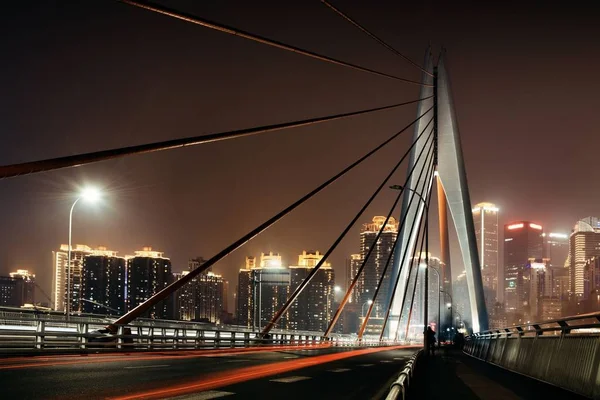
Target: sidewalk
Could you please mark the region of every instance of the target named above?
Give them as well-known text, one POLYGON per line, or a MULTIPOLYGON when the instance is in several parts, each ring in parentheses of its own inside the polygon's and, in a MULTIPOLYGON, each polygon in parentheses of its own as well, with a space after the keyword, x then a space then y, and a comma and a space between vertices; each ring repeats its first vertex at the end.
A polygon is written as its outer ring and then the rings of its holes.
POLYGON ((410 387, 408 393, 409 399, 435 399, 490 400, 543 399, 581 400, 585 398, 567 391, 478 360, 464 354, 460 351, 448 348, 442 348, 432 357, 423 357, 417 366, 415 378, 410 387))

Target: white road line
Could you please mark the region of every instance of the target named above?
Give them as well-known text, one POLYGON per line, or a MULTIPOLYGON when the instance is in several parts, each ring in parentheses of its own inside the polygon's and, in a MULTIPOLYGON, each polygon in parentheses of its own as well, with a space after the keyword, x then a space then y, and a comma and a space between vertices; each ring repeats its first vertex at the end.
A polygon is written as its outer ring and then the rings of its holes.
POLYGON ((350 371, 352 369, 346 368, 336 368, 338 369, 329 370, 329 372, 333 372, 337 373, 350 371))
POLYGON ((282 358, 286 359, 291 359, 298 358, 298 356, 287 356, 282 358))
POLYGON ((375 364, 361 364, 357 366, 364 367, 370 367, 374 365, 375 364))
POLYGON ((251 360, 245 359, 234 359, 233 360, 229 360, 225 361, 228 363, 243 362, 247 362, 251 360))
POLYGON ((124 367, 124 369, 136 369, 155 368, 168 367, 171 365, 149 365, 145 366, 132 366, 124 367))
POLYGON ((310 377, 300 376, 293 376, 289 377, 286 377, 269 380, 271 381, 269 382, 289 383, 292 383, 304 380, 311 379, 310 377))
POLYGON ((390 363, 394 361, 389 360, 382 360, 379 362, 384 363, 390 363))
POLYGON ((210 391, 206 391, 185 395, 175 397, 171 397, 164 400, 208 400, 227 396, 236 394, 232 392, 228 392, 212 390, 210 391))
POLYGON ((395 357, 392 359, 397 360, 404 360, 407 358, 405 357, 395 357))

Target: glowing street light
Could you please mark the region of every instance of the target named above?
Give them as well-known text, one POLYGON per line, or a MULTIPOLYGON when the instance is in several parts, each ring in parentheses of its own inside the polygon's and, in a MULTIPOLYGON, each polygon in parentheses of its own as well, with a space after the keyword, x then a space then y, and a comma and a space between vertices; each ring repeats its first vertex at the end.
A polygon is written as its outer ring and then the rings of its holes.
POLYGON ((334 285, 334 292, 337 293, 341 292, 341 290, 342 290, 340 286, 336 285, 335 287, 334 285))
POLYGON ((72 240, 72 218, 75 205, 82 199, 89 203, 94 203, 98 201, 101 197, 101 193, 99 189, 94 187, 88 187, 83 189, 79 195, 72 204, 69 215, 69 225, 68 246, 67 269, 67 280, 66 301, 66 305, 65 309, 67 317, 67 321, 69 320, 70 316, 71 301, 70 297, 71 271, 71 262, 72 240))
POLYGON ((364 310, 365 305, 369 305, 369 306, 374 302, 372 301, 374 300, 370 299, 368 300, 364 303, 363 303, 361 311, 361 316, 364 317, 365 315, 365 308, 364 310))

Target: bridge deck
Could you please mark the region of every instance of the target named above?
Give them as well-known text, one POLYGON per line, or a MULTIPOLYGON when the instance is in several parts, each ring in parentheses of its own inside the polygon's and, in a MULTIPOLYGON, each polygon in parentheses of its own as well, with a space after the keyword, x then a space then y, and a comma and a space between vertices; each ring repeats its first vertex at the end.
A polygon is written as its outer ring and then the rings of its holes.
POLYGON ((450 399, 459 398, 463 400, 489 400, 540 399, 582 400, 584 397, 562 389, 504 369, 494 365, 480 361, 453 349, 444 348, 433 357, 423 358, 418 367, 416 377, 410 389, 411 398, 432 399, 450 399))

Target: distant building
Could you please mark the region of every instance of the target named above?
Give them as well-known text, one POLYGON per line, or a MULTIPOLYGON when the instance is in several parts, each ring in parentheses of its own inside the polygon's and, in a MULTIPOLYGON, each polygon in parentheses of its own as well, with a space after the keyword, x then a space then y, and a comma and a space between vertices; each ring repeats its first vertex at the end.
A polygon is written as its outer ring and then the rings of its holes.
POLYGON ((577 222, 570 236, 569 256, 568 264, 570 280, 570 293, 577 299, 586 299, 589 293, 585 293, 584 276, 585 264, 594 257, 600 257, 600 220, 595 217, 587 217, 577 222))
MULTIPOLYGON (((345 277, 345 290, 349 288, 354 278, 357 274, 359 268, 362 263, 362 259, 361 254, 352 254, 347 261, 345 277)), ((364 292, 364 274, 361 274, 359 277, 355 286, 351 293, 348 303, 359 302, 360 294, 364 292)))
POLYGON ((29 304, 35 304, 35 274, 30 273, 27 269, 19 269, 15 272, 9 273, 9 276, 15 280, 15 291, 13 297, 13 302, 16 307, 20 307, 29 304))
POLYGON ((60 311, 66 311, 67 293, 69 294, 71 312, 80 311, 81 295, 81 277, 84 257, 93 253, 92 248, 86 245, 76 244, 71 250, 71 256, 70 269, 67 261, 69 246, 63 243, 58 251, 53 251, 53 277, 52 294, 55 310, 60 311), (67 291, 67 285, 71 288, 67 291))
MULTIPOLYGON (((171 261, 167 258, 165 258, 162 252, 153 251, 151 247, 144 247, 143 250, 135 252, 135 256, 127 258, 126 301, 126 307, 128 311, 133 309, 167 286, 174 281, 174 279, 171 268, 171 261)), ((172 299, 166 299, 150 309, 147 315, 148 317, 160 319, 174 319, 172 299)))
MULTIPOLYGON (((504 225, 504 287, 505 295, 504 299, 505 309, 509 314, 517 314, 522 315, 529 301, 529 293, 528 282, 523 280, 524 273, 531 260, 542 260, 544 251, 543 248, 543 229, 541 225, 527 221, 518 221, 504 225)), ((523 317, 509 317, 508 320, 519 320, 523 317)))
MULTIPOLYGON (((334 288, 335 277, 334 272, 329 263, 324 263, 313 277, 310 282, 289 309, 288 322, 290 329, 308 331, 325 331, 333 316, 334 288)), ((299 255, 298 265, 290 266, 291 282, 290 293, 304 281, 311 271, 324 256, 318 252, 309 252, 303 251, 303 255, 299 255)))
POLYGON ((567 265, 569 250, 569 235, 565 233, 558 233, 555 232, 544 235, 545 247, 545 251, 544 258, 549 259, 551 267, 558 268, 568 268, 568 263, 567 265))
POLYGON ((386 264, 390 258, 388 269, 378 295, 373 308, 372 319, 383 319, 387 307, 389 286, 389 276, 394 262, 393 257, 393 249, 396 238, 398 234, 398 223, 392 216, 384 227, 383 225, 387 217, 379 216, 374 216, 372 222, 363 224, 360 234, 360 260, 365 260, 370 249, 375 247, 367 260, 362 275, 363 282, 361 291, 357 292, 358 302, 361 305, 371 300, 381 277, 386 264), (380 230, 382 230, 379 240, 375 244, 375 238, 380 230))
MULTIPOLYGON (((216 324, 221 323, 221 319, 224 309, 224 286, 225 282, 221 275, 217 275, 211 271, 204 271, 177 291, 176 299, 178 303, 178 318, 184 320, 193 321, 208 322, 216 324)), ((189 260, 188 264, 189 270, 175 275, 177 280, 203 264, 206 261, 202 258, 189 260)))
POLYGON ((493 203, 479 203, 474 206, 472 210, 476 237, 482 273, 483 287, 491 290, 484 290, 487 309, 491 311, 499 297, 498 292, 499 255, 498 250, 498 214, 499 210, 493 203))
POLYGON ((254 300, 252 295, 253 291, 252 275, 252 271, 256 266, 256 257, 246 257, 245 262, 245 267, 239 270, 236 300, 236 319, 238 324, 249 328, 253 326, 253 312, 254 300))
POLYGON ((80 308, 82 312, 89 313, 100 314, 121 315, 125 313, 125 283, 126 261, 124 257, 118 257, 116 251, 107 250, 105 247, 100 247, 89 254, 84 256, 81 281, 82 284, 80 308))
POLYGON ((17 279, 5 276, 0 276, 0 306, 6 306, 17 307, 14 297, 15 297, 16 285, 16 280, 17 279))

